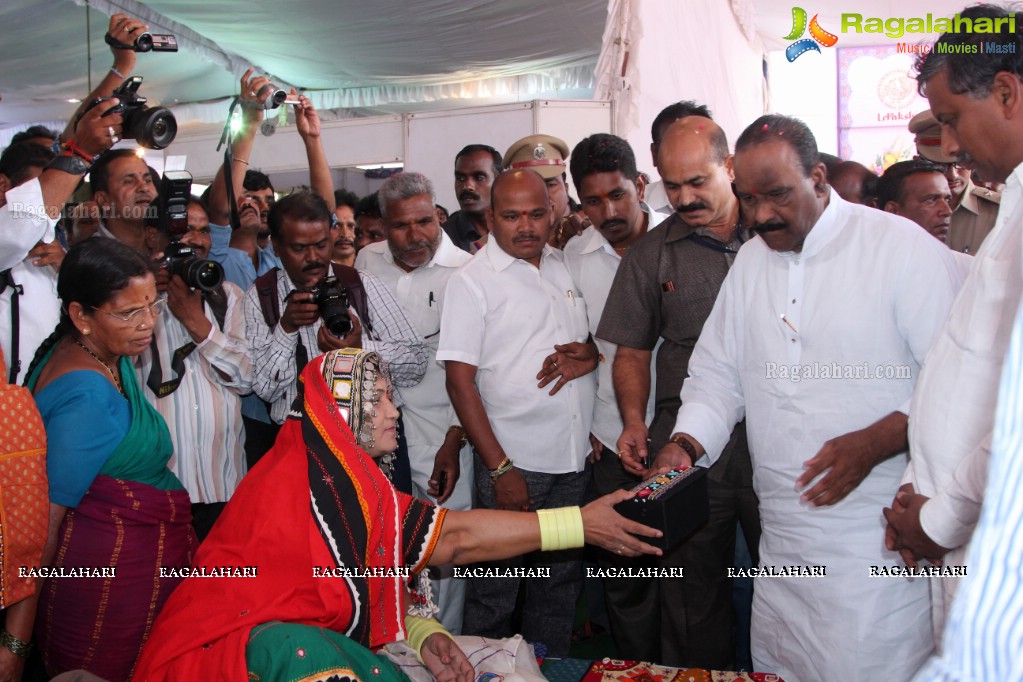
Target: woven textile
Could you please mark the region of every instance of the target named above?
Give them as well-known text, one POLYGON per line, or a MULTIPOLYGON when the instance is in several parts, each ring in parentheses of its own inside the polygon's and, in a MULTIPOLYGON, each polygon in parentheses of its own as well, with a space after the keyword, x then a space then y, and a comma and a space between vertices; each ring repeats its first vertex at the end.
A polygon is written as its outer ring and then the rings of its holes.
POLYGON ((33 594, 35 590, 35 578, 19 576, 21 567, 38 567, 47 535, 48 525, 48 495, 45 463, 46 451, 46 438, 44 426, 38 410, 28 389, 7 384, 7 367, 0 356, 0 579, 0 609, 8 607, 33 594))

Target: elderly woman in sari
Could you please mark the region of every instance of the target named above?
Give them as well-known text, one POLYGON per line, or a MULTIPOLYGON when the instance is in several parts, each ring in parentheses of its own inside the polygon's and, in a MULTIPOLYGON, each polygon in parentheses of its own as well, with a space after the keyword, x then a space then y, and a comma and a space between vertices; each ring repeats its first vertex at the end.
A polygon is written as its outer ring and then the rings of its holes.
POLYGON ((396 449, 396 413, 385 371, 376 353, 344 348, 311 361, 301 376, 302 392, 273 449, 244 480, 197 555, 192 573, 171 598, 156 624, 136 672, 135 680, 257 679, 262 680, 401 680, 405 674, 369 650, 406 638, 439 680, 473 680, 473 668, 440 625, 428 616, 432 612, 428 583, 417 576, 427 565, 462 564, 536 551, 581 547, 586 541, 629 555, 660 552, 634 535, 659 536, 659 532, 620 517, 611 507, 631 495, 623 490, 585 506, 534 513, 483 510, 451 512, 394 490, 374 460, 396 449), (218 567, 235 576, 248 571, 249 576, 217 580, 195 576, 218 567), (408 567, 413 580, 388 575, 408 567))
POLYGON ((40 348, 27 376, 46 428, 48 443, 47 464, 51 505, 49 535, 42 562, 56 571, 77 577, 48 577, 41 591, 34 630, 50 675, 83 668, 113 682, 129 679, 151 624, 178 581, 159 579, 159 565, 188 564, 195 545, 188 494, 166 465, 173 451, 166 423, 141 393, 131 361, 150 345, 154 322, 166 300, 157 296, 154 277, 147 262, 130 248, 114 240, 96 238, 74 246, 63 261, 57 287, 63 310, 58 328, 40 348))

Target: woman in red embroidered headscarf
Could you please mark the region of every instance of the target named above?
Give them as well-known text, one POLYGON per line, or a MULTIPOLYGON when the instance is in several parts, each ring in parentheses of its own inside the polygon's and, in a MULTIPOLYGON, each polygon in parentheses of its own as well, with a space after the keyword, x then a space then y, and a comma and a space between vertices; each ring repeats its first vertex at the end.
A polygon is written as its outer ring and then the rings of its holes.
MULTIPOLYGON (((568 507, 561 516, 487 510, 451 512, 394 490, 374 459, 396 448, 396 413, 377 353, 343 348, 311 361, 301 375, 302 393, 273 448, 245 478, 196 556, 190 575, 172 595, 155 626, 136 670, 135 680, 282 680, 403 679, 405 675, 383 658, 367 651, 406 637, 408 604, 425 615, 430 592, 409 595, 409 580, 393 575, 407 570, 416 575, 429 564, 466 563, 512 556, 532 551, 582 545, 584 540, 629 555, 660 552, 632 535, 656 536, 658 532, 622 518, 611 507, 631 495, 621 490, 581 509, 568 507), (231 578, 198 577, 202 572, 235 575, 231 578)), ((472 680, 474 671, 446 634, 429 625, 424 639, 421 619, 414 627, 424 640, 419 650, 425 664, 440 680, 472 680)))

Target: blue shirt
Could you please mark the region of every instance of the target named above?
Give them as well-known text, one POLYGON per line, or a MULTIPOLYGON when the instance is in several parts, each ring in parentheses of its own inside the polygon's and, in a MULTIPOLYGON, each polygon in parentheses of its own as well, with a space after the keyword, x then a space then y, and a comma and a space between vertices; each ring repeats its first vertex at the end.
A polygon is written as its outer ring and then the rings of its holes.
POLYGON ((225 278, 238 286, 244 292, 250 288, 257 278, 276 267, 282 267, 279 259, 270 247, 258 249, 258 268, 254 267, 249 254, 242 250, 230 247, 231 227, 216 225, 210 223, 211 245, 209 257, 223 266, 225 273, 225 278))
MULTIPOLYGON (((230 247, 231 227, 212 224, 210 224, 211 242, 209 257, 223 266, 225 274, 225 279, 235 284, 244 292, 252 286, 257 278, 276 267, 283 267, 271 246, 258 249, 258 268, 254 267, 251 257, 245 251, 230 247)), ((249 395, 242 398, 242 415, 266 423, 271 423, 265 404, 258 396, 249 395)))

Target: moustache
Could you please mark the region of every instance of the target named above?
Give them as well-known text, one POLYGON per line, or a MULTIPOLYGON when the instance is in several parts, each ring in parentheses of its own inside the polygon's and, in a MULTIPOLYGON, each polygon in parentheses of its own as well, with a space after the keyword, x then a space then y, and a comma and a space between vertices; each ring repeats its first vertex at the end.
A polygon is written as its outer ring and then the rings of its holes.
POLYGON ((599 229, 602 231, 609 231, 619 227, 627 227, 627 221, 620 219, 610 219, 612 220, 607 220, 601 223, 599 229))
POLYGON ((458 200, 461 202, 468 200, 480 200, 480 195, 474 192, 470 191, 464 191, 458 196, 458 200))
POLYGON ((758 234, 763 234, 784 229, 787 227, 787 223, 775 221, 777 222, 761 223, 754 224, 751 229, 758 234))
POLYGON ((406 245, 404 249, 401 250, 404 252, 408 252, 417 250, 428 249, 432 246, 431 242, 427 241, 422 241, 418 242, 413 242, 406 245))
POLYGON ((326 266, 321 263, 310 263, 302 268, 302 272, 312 272, 316 271, 325 270, 326 266))
POLYGON ((522 233, 515 236, 512 240, 513 243, 519 243, 525 241, 540 241, 539 235, 532 233, 522 233))
POLYGON ((681 204, 676 207, 676 211, 680 213, 685 213, 694 212, 700 210, 704 210, 708 208, 706 204, 702 202, 697 202, 689 204, 681 204))
POLYGON ((253 213, 258 215, 259 213, 258 209, 254 206, 247 203, 242 205, 239 209, 239 216, 247 211, 251 211, 253 213))

